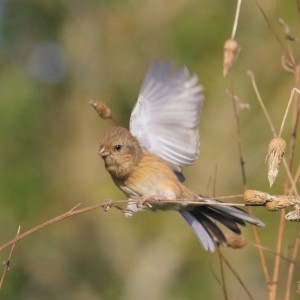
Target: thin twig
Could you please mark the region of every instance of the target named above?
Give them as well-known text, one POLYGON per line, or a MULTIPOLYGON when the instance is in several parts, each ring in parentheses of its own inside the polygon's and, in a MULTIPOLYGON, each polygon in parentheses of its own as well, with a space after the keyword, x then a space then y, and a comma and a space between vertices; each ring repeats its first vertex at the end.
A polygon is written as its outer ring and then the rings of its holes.
POLYGON ((285 256, 280 253, 278 253, 274 250, 260 245, 251 243, 248 243, 246 244, 256 248, 260 248, 264 251, 268 252, 274 255, 279 255, 281 259, 282 259, 290 263, 292 263, 296 265, 297 266, 298 266, 300 265, 293 260, 285 256))
MULTIPOLYGON (((78 205, 70 210, 41 224, 40 224, 25 232, 17 236, 13 239, 5 243, 0 246, 0 252, 15 243, 33 233, 43 228, 53 224, 61 221, 67 218, 87 212, 99 209, 100 208, 104 209, 106 212, 111 206, 118 209, 123 210, 122 206, 126 205, 130 202, 127 200, 121 200, 119 201, 99 203, 94 205, 79 209, 75 209, 78 205)), ((160 204, 173 205, 171 204, 182 206, 183 210, 187 205, 196 206, 206 205, 208 204, 212 206, 238 206, 243 207, 247 205, 240 203, 236 203, 214 202, 207 202, 203 201, 199 202, 199 199, 191 199, 191 201, 181 200, 180 199, 174 200, 161 199, 161 200, 154 199, 153 201, 147 201, 150 205, 159 204, 156 209, 164 210, 164 206, 160 204)), ((132 201, 138 203, 138 199, 137 201, 132 201)))
POLYGON ((254 300, 254 297, 253 297, 248 289, 238 274, 234 269, 229 262, 221 252, 219 252, 221 257, 222 257, 222 259, 227 266, 238 281, 243 289, 244 289, 245 293, 248 295, 249 299, 254 300))
MULTIPOLYGON (((257 229, 252 226, 253 227, 252 229, 254 234, 255 240, 257 245, 259 245, 258 250, 259 255, 261 263, 262 268, 266 282, 268 288, 269 294, 270 292, 270 277, 269 273, 265 256, 263 251, 261 242, 257 229)), ((249 213, 253 212, 252 211, 250 207, 249 209, 249 213)))
POLYGON ((213 179, 213 189, 212 194, 214 198, 216 194, 217 175, 218 167, 216 164, 215 167, 213 179))
MULTIPOLYGON (((299 196, 298 191, 296 187, 296 183, 295 183, 293 178, 291 174, 289 165, 286 160, 285 157, 284 157, 282 161, 286 172, 287 180, 291 185, 291 189, 295 196, 299 196)), ((286 184, 285 193, 286 195, 288 191, 287 185, 286 184)))
MULTIPOLYGON (((271 131, 274 137, 276 137, 278 136, 270 116, 265 106, 261 96, 257 87, 254 74, 252 71, 249 71, 247 72, 250 78, 258 101, 261 107, 267 121, 269 125, 271 131)), ((293 179, 291 174, 290 169, 286 161, 285 157, 283 157, 283 164, 290 183, 292 185, 293 191, 296 194, 294 195, 298 195, 297 191, 294 185, 293 184, 293 179)))
POLYGON ((287 280, 286 285, 285 300, 289 300, 290 299, 290 295, 292 280, 295 267, 295 262, 299 247, 300 241, 300 232, 299 232, 296 239, 293 249, 291 260, 290 264, 289 264, 287 280))
POLYGON ((225 277, 224 272, 223 262, 222 257, 220 251, 221 253, 221 250, 219 246, 217 246, 217 250, 219 259, 220 266, 221 278, 221 284, 223 292, 224 298, 226 300, 230 299, 228 297, 228 295, 226 285, 225 277))
POLYGON ((277 136, 276 131, 273 124, 269 114, 265 106, 261 96, 257 87, 255 77, 253 72, 249 70, 248 70, 247 74, 248 74, 251 80, 252 85, 258 100, 267 121, 274 137, 276 137, 277 136))
POLYGON ((296 88, 293 88, 291 92, 287 107, 286 108, 285 112, 281 125, 278 136, 281 137, 283 129, 284 129, 285 122, 290 108, 290 106, 294 97, 295 92, 299 94, 300 94, 300 90, 296 88))
POLYGON ((236 121, 237 141, 238 147, 239 157, 242 175, 244 191, 247 189, 246 173, 245 166, 245 162, 243 158, 242 146, 241 141, 240 122, 239 114, 239 110, 236 97, 234 93, 234 90, 233 83, 231 80, 231 91, 229 94, 231 98, 234 110, 235 117, 236 121))
POLYGON ((95 205, 75 210, 69 211, 56 217, 36 226, 29 230, 21 234, 20 234, 13 239, 5 243, 0 246, 0 252, 6 248, 22 239, 39 230, 50 225, 58 222, 70 217, 90 211, 102 208, 102 204, 97 204, 95 205))
MULTIPOLYGON (((274 137, 278 136, 276 133, 274 126, 266 108, 258 90, 253 72, 248 71, 248 75, 250 76, 253 87, 264 114, 274 137)), ((277 254, 274 261, 274 267, 272 280, 272 284, 269 285, 269 300, 275 300, 277 292, 277 284, 279 276, 280 262, 280 256, 277 254)), ((285 210, 283 209, 280 214, 279 226, 278 230, 276 248, 276 253, 281 253, 283 237, 284 230, 285 224, 285 210)), ((288 179, 292 186, 295 195, 299 195, 298 194, 297 190, 294 184, 290 169, 287 163, 285 158, 283 158, 283 163, 288 179)), ((288 191, 285 191, 285 195, 286 193, 288 191)))
MULTIPOLYGON (((231 85, 231 91, 230 95, 232 100, 236 120, 237 136, 238 147, 240 163, 243 181, 244 190, 245 192, 247 188, 246 173, 245 166, 245 162, 243 158, 243 155, 241 141, 240 124, 239 111, 236 98, 234 95, 233 82, 231 85)), ((270 278, 264 253, 261 248, 258 248, 258 251, 262 267, 267 285, 269 286, 270 278)), ((255 240, 258 245, 261 245, 261 241, 256 227, 252 225, 252 228, 254 235, 255 240)), ((250 214, 252 212, 251 208, 249 207, 248 209, 250 214)))
POLYGON ((234 21, 231 37, 231 39, 234 39, 235 37, 237 27, 238 23, 238 21, 240 13, 241 0, 239 0, 237 1, 237 5, 236 12, 234 21))
MULTIPOLYGON (((292 130, 291 129, 289 148, 289 155, 287 159, 288 162, 288 166, 290 171, 292 170, 295 154, 296 142, 297 136, 297 132, 300 119, 300 107, 299 94, 295 94, 295 105, 293 109, 292 130)), ((299 75, 300 69, 299 64, 295 69, 294 73, 295 81, 295 86, 298 87, 300 86, 300 79, 299 75)), ((286 178, 285 185, 285 189, 288 190, 289 180, 289 178, 286 178)))
POLYGON ((258 0, 254 0, 257 6, 261 12, 265 20, 274 36, 278 42, 283 51, 290 60, 291 60, 289 53, 289 52, 286 48, 285 44, 282 41, 278 35, 275 31, 272 25, 263 9, 260 4, 258 0))
POLYGON ((278 283, 280 264, 280 257, 279 253, 281 253, 282 247, 283 235, 285 224, 285 209, 282 209, 280 213, 280 217, 278 231, 277 237, 276 250, 277 254, 275 256, 274 267, 272 281, 272 285, 270 297, 270 300, 275 300, 276 298, 278 283))
POLYGON ((300 165, 299 163, 294 177, 293 183, 294 181, 294 184, 295 186, 298 181, 300 176, 300 165))
POLYGON ((239 198, 243 197, 243 194, 238 194, 236 195, 222 196, 218 196, 214 197, 214 199, 219 200, 224 199, 235 198, 239 198))
MULTIPOLYGON (((17 243, 13 243, 11 249, 9 253, 9 255, 6 261, 4 262, 5 264, 4 270, 0 281, 0 289, 2 289, 3 283, 7 273, 10 267, 11 260, 13 252, 15 248, 15 244, 17 243)), ((20 232, 20 228, 21 228, 19 225, 16 236, 17 238, 20 232)))

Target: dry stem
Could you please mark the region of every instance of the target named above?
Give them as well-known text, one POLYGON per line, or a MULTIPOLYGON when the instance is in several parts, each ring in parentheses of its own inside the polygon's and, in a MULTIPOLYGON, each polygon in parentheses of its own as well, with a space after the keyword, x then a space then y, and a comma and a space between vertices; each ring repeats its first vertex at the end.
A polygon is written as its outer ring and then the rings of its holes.
MULTIPOLYGON (((231 92, 230 94, 232 101, 234 109, 235 117, 236 121, 237 137, 238 149, 239 153, 239 157, 241 169, 243 182, 244 190, 245 192, 247 189, 247 184, 246 177, 245 162, 243 158, 243 154, 241 141, 240 124, 239 112, 239 108, 237 104, 236 96, 234 94, 233 83, 231 83, 231 92)), ((262 249, 258 247, 258 251, 262 267, 267 285, 269 284, 270 280, 270 278, 264 253, 262 249)), ((261 241, 256 227, 254 225, 252 228, 254 235, 255 240, 258 245, 261 245, 261 241)), ((249 211, 251 214, 251 209, 249 206, 249 211)))
POLYGON ((229 299, 228 296, 226 285, 224 271, 222 256, 221 255, 219 246, 218 245, 217 250, 219 258, 220 267, 221 277, 221 284, 224 296, 224 299, 227 300, 229 299))
MULTIPOLYGON (((112 207, 123 211, 129 202, 128 200, 122 200, 120 201, 108 201, 83 208, 77 209, 72 208, 72 209, 64 213, 45 222, 34 227, 23 233, 18 235, 13 239, 5 243, 0 246, 0 252, 2 251, 11 245, 41 229, 48 226, 61 221, 67 218, 87 212, 99 209, 100 208, 107 211, 112 207)), ((190 206, 208 205, 208 202, 199 202, 199 199, 195 199, 191 201, 181 200, 170 200, 162 199, 160 200, 156 198, 152 200, 150 198, 147 202, 147 210, 161 210, 178 209, 179 206, 181 210, 190 206)), ((210 202, 209 201, 209 205, 224 206, 245 206, 245 204, 238 203, 210 202)), ((139 201, 131 201, 137 203, 139 201)))
POLYGON ((287 107, 286 108, 285 112, 281 125, 278 136, 280 137, 282 134, 282 132, 284 128, 285 123, 290 107, 291 104, 293 99, 294 99, 294 94, 296 93, 300 94, 300 90, 296 88, 293 88, 291 92, 287 107))
POLYGON ((249 298, 249 299, 254 300, 253 296, 252 295, 244 283, 241 278, 231 265, 229 262, 222 253, 223 252, 219 251, 219 254, 224 262, 227 266, 238 281, 245 292, 249 298))
POLYGON ((236 12, 234 21, 231 37, 231 39, 234 39, 235 37, 237 27, 238 23, 238 21, 240 13, 241 0, 239 0, 237 1, 237 5, 236 12))
MULTIPOLYGON (((0 289, 2 289, 3 283, 7 273, 10 267, 11 259, 13 252, 15 248, 15 243, 13 243, 7 259, 4 263, 5 265, 4 269, 0 282, 0 289)), ((19 225, 17 232, 16 237, 19 235, 20 231, 20 227, 19 225)))
POLYGON ((292 279, 295 267, 295 262, 299 247, 300 241, 300 232, 299 232, 296 239, 293 249, 291 260, 290 264, 289 264, 287 280, 286 285, 285 300, 289 300, 290 298, 290 294, 292 279))

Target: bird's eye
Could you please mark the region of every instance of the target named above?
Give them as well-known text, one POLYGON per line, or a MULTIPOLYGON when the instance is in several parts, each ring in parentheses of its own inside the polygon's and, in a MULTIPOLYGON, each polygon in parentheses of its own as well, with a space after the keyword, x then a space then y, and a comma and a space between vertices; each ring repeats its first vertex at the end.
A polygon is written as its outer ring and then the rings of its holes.
POLYGON ((120 144, 114 146, 114 150, 119 151, 121 150, 122 146, 123 145, 118 145, 120 144))

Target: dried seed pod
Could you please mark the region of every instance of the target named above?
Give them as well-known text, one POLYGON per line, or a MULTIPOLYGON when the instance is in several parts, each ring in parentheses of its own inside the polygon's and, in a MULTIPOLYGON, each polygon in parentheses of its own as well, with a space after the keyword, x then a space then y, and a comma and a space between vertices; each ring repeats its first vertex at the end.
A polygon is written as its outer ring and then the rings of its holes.
POLYGON ((259 191, 255 190, 246 190, 244 193, 243 197, 245 202, 248 204, 264 204, 268 201, 272 201, 272 196, 264 192, 259 191))
POLYGON ((98 101, 94 99, 90 99, 89 102, 89 103, 96 111, 100 117, 104 119, 108 119, 111 118, 111 110, 105 103, 98 101))
POLYGON ((279 197, 279 195, 276 201, 267 202, 266 204, 266 208, 270 211, 278 211, 282 209, 290 206, 290 202, 288 201, 287 197, 279 197))
POLYGON ((238 249, 243 248, 246 244, 246 240, 244 236, 243 235, 231 234, 227 234, 226 236, 227 246, 234 249, 238 249))
POLYGON ((239 51, 237 42, 233 39, 227 39, 224 45, 223 68, 223 76, 225 77, 228 73, 232 66, 235 59, 236 58, 239 51))
POLYGON ((295 210, 293 211, 292 211, 288 213, 285 215, 285 219, 289 221, 300 222, 300 212, 299 210, 295 210))
POLYGON ((277 137, 272 139, 269 145, 268 150, 268 152, 265 161, 268 166, 268 178, 270 186, 272 186, 278 174, 279 167, 285 153, 286 146, 286 142, 281 137, 277 137))

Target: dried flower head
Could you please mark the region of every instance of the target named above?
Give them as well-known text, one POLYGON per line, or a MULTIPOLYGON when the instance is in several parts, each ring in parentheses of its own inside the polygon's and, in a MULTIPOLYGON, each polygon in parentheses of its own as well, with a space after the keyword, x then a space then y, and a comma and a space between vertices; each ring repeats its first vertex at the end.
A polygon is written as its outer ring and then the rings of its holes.
POLYGON ((245 202, 248 204, 260 204, 260 205, 264 204, 268 201, 272 201, 272 196, 267 193, 255 190, 246 190, 244 193, 243 197, 245 202))
POLYGON ((296 210, 298 209, 294 210, 290 212, 285 215, 285 219, 289 221, 300 222, 300 210, 296 210))
POLYGON ((111 118, 111 110, 105 103, 98 101, 94 99, 90 99, 89 102, 89 103, 96 111, 100 117, 104 119, 108 119, 111 118))
POLYGON ((238 54, 239 50, 237 42, 233 39, 229 39, 225 42, 224 47, 223 68, 223 76, 225 77, 228 73, 232 66, 234 61, 236 58, 238 54))
POLYGON ((246 241, 244 236, 243 235, 231 234, 231 233, 226 235, 227 246, 234 249, 238 249, 242 248, 246 245, 246 241))
POLYGON ((272 139, 269 145, 268 150, 267 156, 265 161, 268 166, 268 178, 270 185, 271 186, 272 186, 278 174, 279 167, 285 153, 286 146, 286 142, 281 137, 277 137, 272 139))
POLYGON ((290 206, 291 204, 287 197, 283 196, 282 197, 278 196, 276 201, 267 202, 266 205, 266 209, 270 211, 278 211, 282 209, 290 206))

